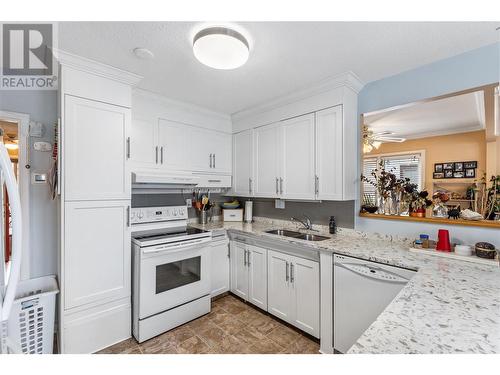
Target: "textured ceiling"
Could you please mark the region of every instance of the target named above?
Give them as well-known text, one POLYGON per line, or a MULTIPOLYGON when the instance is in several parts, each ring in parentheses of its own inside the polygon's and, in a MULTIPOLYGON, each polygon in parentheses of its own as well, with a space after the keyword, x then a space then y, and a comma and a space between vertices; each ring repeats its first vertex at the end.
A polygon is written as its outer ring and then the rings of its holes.
POLYGON ((482 90, 474 92, 450 97, 433 101, 425 102, 386 111, 379 112, 369 115, 365 115, 364 122, 372 130, 376 133, 387 131, 391 132, 393 136, 411 139, 440 135, 460 133, 485 129, 485 117, 484 94, 482 90))
POLYGON ((310 22, 244 22, 235 24, 250 36, 251 52, 247 64, 235 70, 223 71, 212 69, 199 63, 193 56, 191 42, 194 33, 203 24, 190 22, 62 22, 59 27, 59 48, 92 59, 145 76, 139 87, 174 99, 188 102, 224 113, 231 114, 347 71, 353 71, 364 83, 388 76, 437 60, 459 54, 497 41, 496 27, 498 23, 479 22, 475 23, 410 23, 310 22), (136 58, 131 51, 136 47, 146 47, 155 54, 154 60, 146 61, 136 58))

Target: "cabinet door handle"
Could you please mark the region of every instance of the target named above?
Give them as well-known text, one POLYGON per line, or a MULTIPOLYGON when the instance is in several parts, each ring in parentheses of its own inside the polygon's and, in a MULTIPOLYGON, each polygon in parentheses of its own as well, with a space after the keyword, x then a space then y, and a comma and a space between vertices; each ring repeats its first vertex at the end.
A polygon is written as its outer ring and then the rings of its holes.
POLYGON ((156 146, 155 149, 155 154, 156 164, 158 164, 158 146, 156 146))
POLYGON ((160 161, 162 165, 163 163, 163 152, 164 148, 165 147, 161 146, 160 151, 160 161))
POLYGON ((283 178, 280 178, 280 193, 282 196, 283 192, 283 178))
POLYGON ((315 176, 315 194, 318 195, 319 193, 319 177, 317 176, 315 176))
POLYGON ((212 154, 210 154, 209 157, 209 168, 212 168, 212 154))
POLYGON ((245 248, 244 253, 244 266, 248 265, 247 264, 246 257, 247 251, 245 248))
POLYGON ((213 168, 216 168, 216 154, 213 154, 213 168))
POLYGON ((252 180, 253 179, 249 178, 249 194, 252 194, 252 180))
POLYGON ((290 282, 293 283, 294 283, 294 264, 292 263, 290 263, 290 282))
POLYGON ((288 282, 289 280, 289 264, 290 263, 286 262, 286 268, 285 281, 288 282))
POLYGON ((276 195, 280 194, 279 193, 279 186, 278 183, 279 185, 279 180, 276 176, 276 195))
POLYGON ((126 221, 127 227, 130 227, 130 206, 127 206, 126 213, 127 216, 126 221))
POLYGON ((228 244, 227 251, 227 258, 231 259, 230 258, 230 247, 228 244))
POLYGON ((251 264, 250 259, 250 252, 251 251, 247 250, 247 265, 249 268, 251 264))
POLYGON ((129 159, 130 159, 130 137, 127 137, 126 144, 126 158, 129 159))

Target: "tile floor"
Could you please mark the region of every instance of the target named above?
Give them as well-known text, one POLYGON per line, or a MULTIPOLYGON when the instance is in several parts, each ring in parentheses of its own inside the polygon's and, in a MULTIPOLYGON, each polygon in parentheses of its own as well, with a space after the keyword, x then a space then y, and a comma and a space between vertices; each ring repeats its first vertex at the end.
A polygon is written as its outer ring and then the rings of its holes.
POLYGON ((109 354, 200 354, 204 353, 213 354, 223 354, 227 353, 238 354, 319 354, 319 345, 318 340, 312 338, 276 319, 270 315, 249 305, 232 295, 227 295, 212 302, 212 311, 208 314, 140 344, 132 338, 105 349, 98 353, 109 354))

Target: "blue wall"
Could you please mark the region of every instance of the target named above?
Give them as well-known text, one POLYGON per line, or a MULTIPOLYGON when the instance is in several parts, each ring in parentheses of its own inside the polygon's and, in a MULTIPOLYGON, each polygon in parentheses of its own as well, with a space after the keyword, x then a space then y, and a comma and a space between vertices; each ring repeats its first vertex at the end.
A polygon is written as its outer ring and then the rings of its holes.
MULTIPOLYGON (((36 277, 57 273, 58 230, 57 223, 57 203, 50 198, 48 185, 30 185, 30 248, 31 256, 30 269, 31 277, 36 277)), ((45 126, 45 132, 42 138, 31 138, 31 170, 47 173, 50 168, 52 161, 51 152, 38 152, 33 150, 33 142, 40 141, 54 142, 53 124, 57 121, 57 91, 9 90, 0 90, 0 110, 29 114, 32 121, 42 122, 45 126)))
MULTIPOLYGON (((410 70, 399 74, 366 84, 359 94, 358 101, 358 110, 359 114, 413 102, 497 82, 500 80, 500 45, 496 43, 410 70)), ((355 228, 364 231, 391 234, 396 234, 413 237, 421 233, 428 233, 433 237, 439 228, 449 229, 454 241, 472 243, 481 240, 488 241, 500 246, 500 238, 497 229, 491 229, 471 227, 424 224, 413 222, 390 221, 373 219, 367 219, 356 216, 355 228)), ((359 210, 359 200, 356 207, 357 213, 359 210)))
POLYGON ((493 83, 499 81, 500 69, 499 44, 495 43, 449 58, 419 67, 399 74, 366 84, 359 94, 358 103, 359 114, 363 113, 409 103, 416 101, 493 83))

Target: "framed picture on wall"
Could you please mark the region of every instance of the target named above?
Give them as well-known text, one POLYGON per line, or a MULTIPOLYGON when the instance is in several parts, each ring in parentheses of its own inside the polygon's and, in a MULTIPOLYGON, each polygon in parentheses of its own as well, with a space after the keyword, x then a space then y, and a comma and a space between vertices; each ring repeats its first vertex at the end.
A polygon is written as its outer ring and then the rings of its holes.
POLYGON ((476 176, 475 177, 475 172, 476 170, 472 168, 473 169, 465 169, 465 177, 468 178, 475 178, 476 176))
POLYGON ((443 164, 441 163, 439 164, 434 164, 434 172, 443 172, 443 164))
POLYGON ((473 169, 477 168, 477 161, 470 161, 462 163, 464 164, 464 169, 473 169))
POLYGON ((453 174, 453 178, 463 178, 465 177, 465 173, 462 171, 454 171, 453 174))
POLYGON ((443 169, 446 170, 453 170, 454 166, 454 163, 443 163, 443 169))
POLYGON ((459 172, 463 171, 464 169, 464 163, 462 162, 455 162, 454 165, 454 171, 459 172))
POLYGON ((433 175, 433 179, 443 179, 444 177, 444 172, 434 172, 433 175))
POLYGON ((444 178, 453 178, 453 170, 444 170, 444 178))

